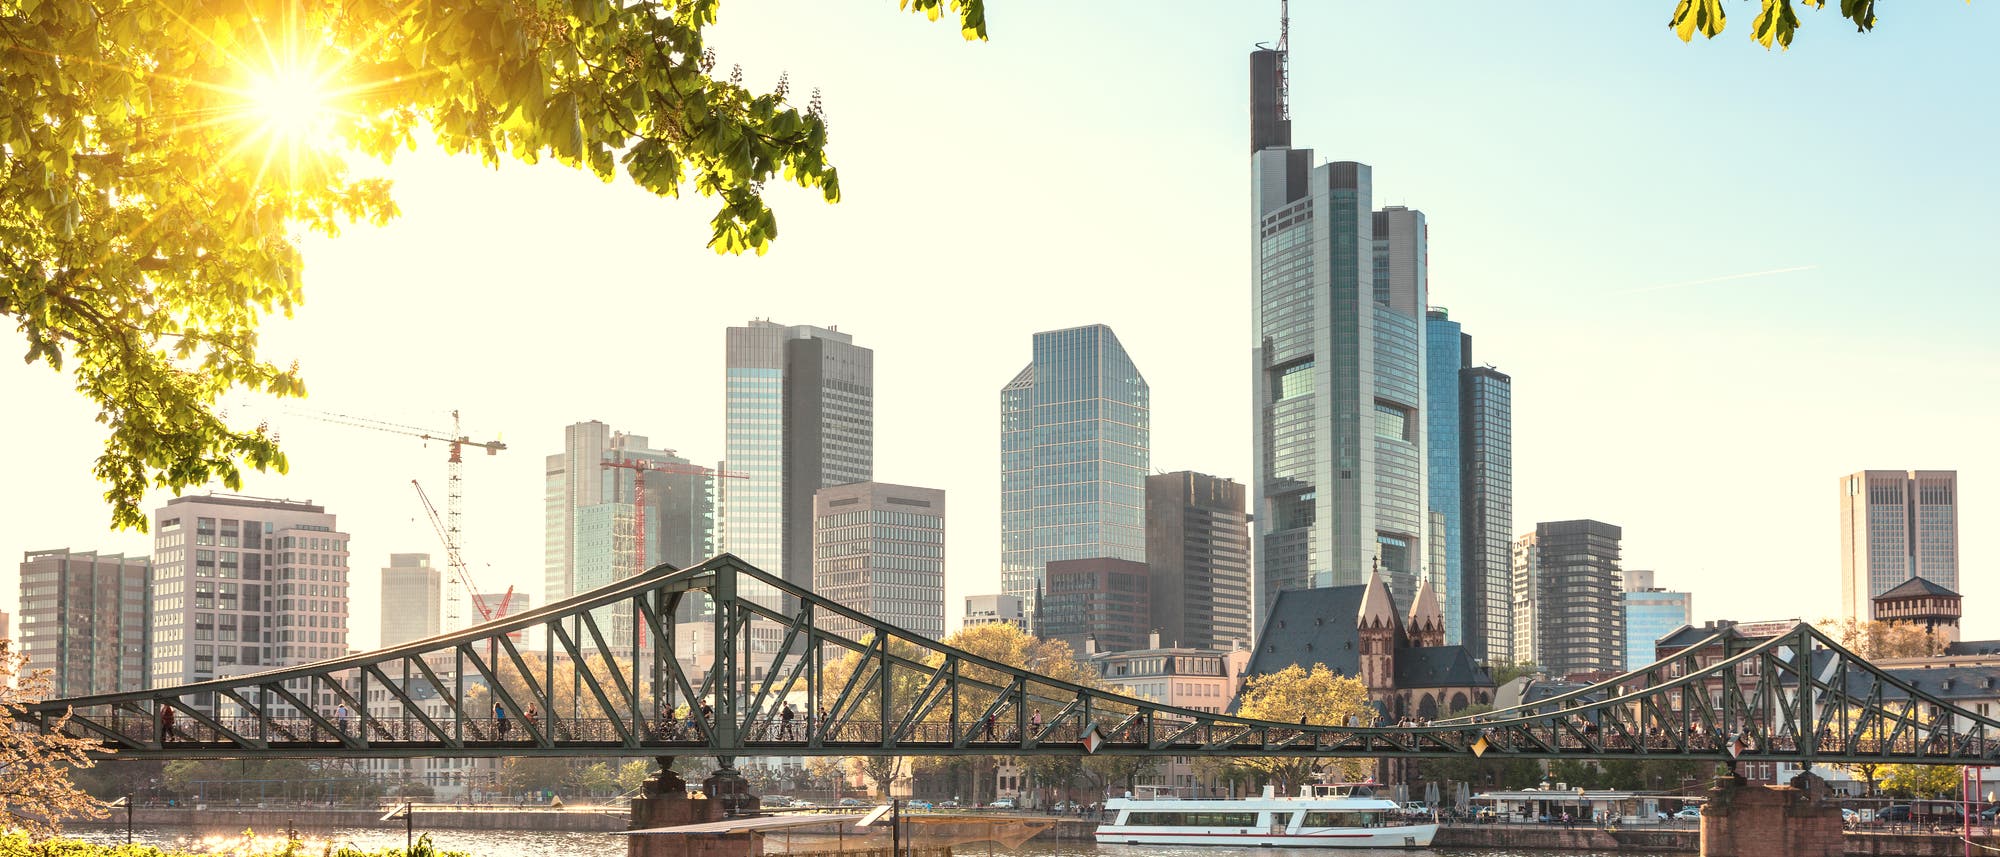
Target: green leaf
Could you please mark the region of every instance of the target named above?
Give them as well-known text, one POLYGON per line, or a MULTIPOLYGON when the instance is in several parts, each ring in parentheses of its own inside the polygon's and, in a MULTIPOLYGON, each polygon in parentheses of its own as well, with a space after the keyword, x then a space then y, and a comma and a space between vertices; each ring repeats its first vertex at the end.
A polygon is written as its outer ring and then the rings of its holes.
POLYGON ((1690 42, 1697 29, 1706 37, 1711 38, 1720 33, 1724 27, 1726 19, 1720 0, 1679 0, 1670 23, 1681 40, 1690 42))
POLYGON ((1763 10, 1753 22, 1753 39, 1768 49, 1775 44, 1788 50, 1799 22, 1789 0, 1763 0, 1763 10))

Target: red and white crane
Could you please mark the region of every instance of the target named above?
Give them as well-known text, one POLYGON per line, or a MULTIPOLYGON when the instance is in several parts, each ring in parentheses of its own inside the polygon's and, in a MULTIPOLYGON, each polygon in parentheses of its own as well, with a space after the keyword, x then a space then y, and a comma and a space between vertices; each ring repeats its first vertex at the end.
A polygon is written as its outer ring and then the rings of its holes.
MULTIPOLYGON (((463 547, 462 520, 464 500, 463 473, 463 452, 465 447, 484 449, 489 457, 508 447, 500 440, 474 441, 463 433, 458 410, 451 411, 453 422, 450 431, 401 424, 343 414, 312 411, 297 411, 300 415, 327 422, 446 443, 448 447, 448 500, 445 521, 438 525, 449 556, 460 563, 457 585, 446 587, 444 631, 459 630, 461 586, 476 596, 476 590, 458 558, 463 547)), ((427 497, 423 499, 427 508, 431 508, 427 497)), ((434 522, 437 514, 431 509, 434 522)))

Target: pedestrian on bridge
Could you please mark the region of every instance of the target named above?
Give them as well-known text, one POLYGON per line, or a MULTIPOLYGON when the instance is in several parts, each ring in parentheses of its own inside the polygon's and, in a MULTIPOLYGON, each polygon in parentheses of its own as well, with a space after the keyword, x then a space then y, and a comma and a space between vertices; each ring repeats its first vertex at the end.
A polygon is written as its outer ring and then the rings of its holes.
POLYGON ((793 727, 796 714, 791 704, 786 702, 780 714, 781 725, 780 736, 782 740, 793 740, 793 727))
POLYGON ((163 744, 173 739, 173 728, 176 715, 174 709, 168 705, 161 705, 160 710, 160 740, 163 744))
POLYGON ((348 710, 343 701, 336 707, 336 730, 344 734, 347 730, 348 710))
POLYGON ((502 703, 496 701, 494 705, 494 717, 498 734, 503 741, 507 737, 509 726, 505 709, 502 703))

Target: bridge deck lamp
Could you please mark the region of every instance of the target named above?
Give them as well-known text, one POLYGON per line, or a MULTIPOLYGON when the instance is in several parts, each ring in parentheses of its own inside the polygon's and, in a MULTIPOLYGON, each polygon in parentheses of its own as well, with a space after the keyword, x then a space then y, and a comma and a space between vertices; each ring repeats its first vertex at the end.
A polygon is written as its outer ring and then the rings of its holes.
POLYGON ((134 840, 133 835, 133 812, 134 808, 131 796, 128 795, 106 804, 107 808, 123 807, 126 811, 127 819, 127 843, 132 844, 134 840))
POLYGON ((406 846, 405 857, 413 851, 413 821, 414 817, 413 802, 407 799, 403 804, 392 809, 381 817, 378 821, 385 822, 400 818, 406 822, 406 846))

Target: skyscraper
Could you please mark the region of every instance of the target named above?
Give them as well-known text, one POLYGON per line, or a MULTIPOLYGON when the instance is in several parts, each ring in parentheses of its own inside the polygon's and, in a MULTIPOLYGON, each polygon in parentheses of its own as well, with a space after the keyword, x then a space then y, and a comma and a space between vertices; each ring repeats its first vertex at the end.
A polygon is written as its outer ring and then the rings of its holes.
POLYGON ((1619 567, 1621 528, 1593 520, 1537 523, 1535 531, 1516 541, 1513 579, 1515 632, 1514 658, 1532 661, 1548 674, 1559 677, 1581 673, 1623 673, 1627 650, 1622 594, 1624 586, 1619 567))
POLYGON ((1860 620, 1876 619, 1872 599, 1917 576, 1956 592, 1960 590, 1958 570, 1958 519, 1956 497, 1956 471, 1908 471, 1864 470, 1841 478, 1842 615, 1860 620))
POLYGON ((813 508, 815 492, 827 486, 870 481, 873 477, 873 353, 834 328, 786 325, 755 319, 744 326, 728 328, 726 339, 726 465, 748 478, 723 480, 717 538, 720 549, 799 586, 811 586, 813 574, 813 508))
POLYGON ((1443 308, 1430 308, 1426 314, 1426 399, 1428 507, 1443 523, 1432 530, 1432 554, 1442 554, 1441 567, 1432 570, 1433 580, 1441 582, 1447 645, 1464 644, 1468 608, 1464 557, 1467 553, 1463 525, 1466 514, 1461 475, 1465 463, 1461 416, 1460 377, 1469 349, 1469 339, 1443 308))
POLYGON ((1264 616, 1278 590, 1365 583, 1377 568, 1399 596, 1412 595, 1426 561, 1425 342, 1423 327, 1427 296, 1426 229, 1422 212, 1399 207, 1371 210, 1371 169, 1354 161, 1314 165, 1313 150, 1292 148, 1281 83, 1279 51, 1259 50, 1251 54, 1254 403, 1257 614, 1264 616))
POLYGON ((1239 640, 1250 643, 1250 585, 1248 521, 1244 486, 1227 479, 1189 471, 1150 475, 1146 481, 1146 564, 1150 570, 1151 630, 1156 631, 1168 646, 1224 650, 1239 640))
POLYGON ((552 602, 613 583, 665 561, 684 568, 704 560, 714 552, 714 500, 711 479, 693 470, 692 462, 668 449, 651 449, 649 437, 612 430, 607 424, 593 420, 565 426, 563 452, 547 456, 545 472, 545 601, 552 602), (636 542, 640 478, 645 482, 645 545, 642 552, 636 542), (670 465, 688 469, 678 473, 644 468, 653 465, 670 465))
POLYGON ((430 554, 421 553, 391 553, 389 565, 381 569, 380 590, 380 646, 385 648, 437 635, 441 630, 441 601, 443 580, 439 569, 432 566, 430 554))
POLYGON ((28 657, 27 669, 53 671, 51 691, 55 698, 144 689, 150 652, 152 598, 149 583, 149 563, 146 558, 59 549, 26 552, 20 566, 21 649, 28 657))
POLYGON ((1107 558, 1141 561, 1145 560, 1145 479, 1149 466, 1149 387, 1111 329, 1101 324, 1034 334, 1032 362, 1001 390, 1002 470, 1002 580, 1004 593, 1021 597, 1031 622, 1037 611, 1037 597, 1047 562, 1066 559, 1107 558))
POLYGON ((1625 590, 1623 595, 1627 645, 1623 669, 1630 671, 1656 662, 1656 641, 1693 621, 1691 593, 1668 591, 1655 585, 1655 572, 1648 570, 1629 570, 1624 572, 1625 590))
MULTIPOLYGON (((936 640, 944 636, 945 520, 945 491, 875 482, 866 482, 820 488, 815 499, 815 558, 813 590, 821 596, 901 628, 936 640)), ((822 613, 820 627, 858 639, 865 634, 864 625, 822 613)))
MULTIPOLYGON (((153 615, 151 687, 172 686, 271 667, 309 663, 348 654, 349 574, 348 535, 338 530, 336 516, 309 502, 212 494, 173 498, 154 512, 153 615)), ((326 692, 317 702, 332 706, 332 693, 326 692)))
MULTIPOLYGON (((1520 660, 1513 648, 1512 544, 1513 540, 1511 432, 1511 377, 1488 366, 1468 366, 1459 372, 1460 481, 1463 547, 1458 560, 1462 597, 1450 610, 1461 617, 1462 640, 1475 658, 1490 665, 1506 665, 1520 660)), ((1463 353, 1469 363, 1471 350, 1468 338, 1463 353)))
POLYGON ((1065 641, 1078 656, 1096 652, 1128 651, 1147 647, 1151 608, 1150 573, 1145 563, 1114 558, 1096 557, 1052 560, 1044 569, 1044 591, 1033 620, 1036 637, 1065 641))

